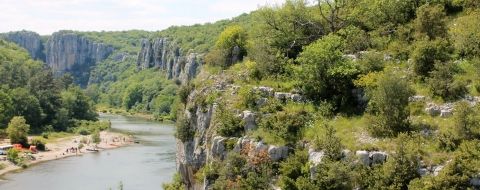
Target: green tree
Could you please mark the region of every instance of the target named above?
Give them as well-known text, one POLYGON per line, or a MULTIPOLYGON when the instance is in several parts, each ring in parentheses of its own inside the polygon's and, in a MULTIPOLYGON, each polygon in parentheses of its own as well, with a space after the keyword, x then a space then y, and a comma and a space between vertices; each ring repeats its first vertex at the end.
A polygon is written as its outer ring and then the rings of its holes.
POLYGON ((7 126, 7 124, 13 116, 13 103, 12 99, 9 94, 0 89, 0 128, 3 128, 7 126))
POLYGON ((368 93, 371 97, 368 107, 369 116, 368 119, 370 124, 369 131, 376 136, 395 136, 401 132, 409 131, 410 127, 408 119, 409 114, 408 105, 408 98, 414 94, 413 91, 405 79, 396 74, 389 71, 386 71, 378 80, 376 88, 368 89, 368 93))
POLYGON ((13 89, 11 93, 15 95, 13 96, 12 97, 12 101, 16 103, 12 104, 14 105, 14 115, 21 116, 23 116, 31 127, 32 131, 36 132, 40 132, 40 127, 42 119, 42 112, 40 104, 38 100, 35 96, 31 95, 29 91, 27 89, 23 88, 15 88, 17 89, 13 89))
POLYGON ((247 34, 245 30, 241 26, 237 25, 233 25, 226 28, 219 36, 216 42, 215 46, 221 53, 222 58, 224 62, 219 64, 223 65, 221 66, 227 67, 231 65, 236 61, 241 61, 246 54, 247 53, 246 49, 247 41, 247 34))
POLYGON ((142 102, 143 95, 142 92, 142 86, 135 84, 136 85, 129 86, 126 90, 123 97, 123 103, 124 107, 128 110, 130 109, 138 103, 142 102))
POLYGON ((94 108, 93 104, 89 97, 86 96, 82 90, 78 87, 70 87, 65 91, 61 92, 62 107, 69 111, 69 115, 72 119, 85 120, 97 120, 97 115, 94 108))
POLYGON ((21 116, 17 116, 13 117, 8 125, 7 131, 8 137, 9 137, 12 144, 16 143, 21 144, 26 147, 28 146, 28 140, 27 138, 30 127, 27 123, 26 125, 26 120, 21 116))
POLYGON ((455 80, 454 74, 459 73, 459 69, 456 64, 450 63, 435 63, 435 69, 430 74, 430 78, 427 79, 427 81, 431 91, 433 92, 433 95, 442 97, 445 100, 449 101, 458 99, 464 96, 469 91, 466 87, 466 83, 461 80, 455 80))
POLYGON ((415 43, 414 49, 411 55, 413 62, 413 69, 416 75, 422 77, 428 77, 430 72, 434 69, 435 62, 447 62, 450 58, 451 48, 449 44, 446 40, 437 39, 433 41, 425 40, 420 40, 415 43))
POLYGON ((330 100, 337 108, 348 104, 351 96, 350 92, 353 86, 352 78, 353 80, 359 72, 354 62, 344 57, 343 52, 345 46, 345 42, 341 37, 331 34, 307 46, 297 59, 297 60, 301 65, 298 73, 299 77, 299 86, 305 95, 310 99, 318 102, 324 100, 330 100))
POLYGON ((454 119, 454 130, 456 134, 461 139, 469 140, 472 139, 480 137, 480 118, 478 115, 478 107, 473 108, 466 102, 460 102, 455 105, 454 119))
POLYGON ((374 186, 369 188, 376 189, 397 189, 401 190, 408 189, 409 182, 415 179, 420 177, 417 171, 419 167, 419 151, 418 144, 415 144, 410 137, 406 134, 400 134, 396 140, 397 146, 395 150, 395 154, 379 169, 380 173, 376 174, 378 179, 374 181, 374 186))
POLYGON ((93 143, 98 144, 101 142, 100 132, 99 130, 95 130, 92 134, 91 136, 93 143))
POLYGON ((344 147, 341 143, 341 139, 336 136, 336 132, 334 128, 331 126, 327 124, 325 124, 324 134, 319 143, 319 149, 321 149, 324 153, 326 159, 333 161, 337 161, 341 159, 342 157, 342 151, 344 147))
POLYGON ((447 36, 447 28, 445 19, 446 15, 443 5, 438 4, 434 5, 430 4, 426 4, 418 8, 416 12, 417 17, 414 22, 416 32, 418 37, 427 36, 429 39, 442 38, 447 36))

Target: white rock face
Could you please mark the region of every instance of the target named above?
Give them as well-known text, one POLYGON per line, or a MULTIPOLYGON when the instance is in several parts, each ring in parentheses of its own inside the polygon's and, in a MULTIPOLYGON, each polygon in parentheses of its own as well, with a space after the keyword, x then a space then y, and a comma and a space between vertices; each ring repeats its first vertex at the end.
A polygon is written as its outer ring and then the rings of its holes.
POLYGON ((409 97, 409 102, 423 102, 427 99, 426 98, 425 96, 418 95, 414 95, 416 96, 409 97))
POLYGON ((356 151, 355 155, 357 156, 360 162, 364 165, 369 166, 371 162, 370 161, 369 152, 367 151, 356 151))
POLYGON ((284 146, 280 146, 280 147, 272 145, 270 145, 268 149, 268 154, 272 161, 276 161, 287 158, 288 156, 288 147, 284 146))
POLYGON ((254 129, 256 128, 255 115, 255 114, 250 111, 247 110, 242 112, 244 113, 242 114, 244 122, 245 122, 245 126, 244 127, 245 131, 249 131, 254 129))
POLYGON ((225 147, 225 143, 227 139, 223 137, 219 136, 217 136, 213 138, 211 149, 211 153, 212 157, 216 158, 220 158, 222 161, 226 156, 227 152, 225 147))
POLYGON ((284 102, 291 98, 292 94, 291 93, 279 92, 275 92, 274 97, 280 101, 284 102))
POLYGON ((372 153, 371 151, 369 155, 371 162, 371 164, 381 164, 385 162, 387 158, 388 154, 384 152, 374 151, 372 153))

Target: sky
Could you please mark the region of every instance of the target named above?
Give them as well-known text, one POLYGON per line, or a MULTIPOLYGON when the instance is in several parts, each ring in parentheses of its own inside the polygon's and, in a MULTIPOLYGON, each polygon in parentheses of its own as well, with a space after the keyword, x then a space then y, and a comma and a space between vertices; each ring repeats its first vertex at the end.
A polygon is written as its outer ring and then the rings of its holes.
POLYGON ((0 33, 12 31, 25 30, 34 31, 42 35, 47 35, 60 30, 97 31, 115 31, 137 29, 152 31, 161 30, 173 25, 190 25, 199 23, 214 22, 223 19, 228 19, 255 10, 260 6, 281 4, 285 0, 0 0, 0 6, 2 10, 0 14, 0 33))

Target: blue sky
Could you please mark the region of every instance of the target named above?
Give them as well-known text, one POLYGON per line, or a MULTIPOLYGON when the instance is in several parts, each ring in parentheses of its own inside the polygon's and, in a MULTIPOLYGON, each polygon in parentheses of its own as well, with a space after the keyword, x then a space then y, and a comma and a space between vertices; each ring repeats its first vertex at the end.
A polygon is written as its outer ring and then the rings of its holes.
POLYGON ((0 14, 0 33, 25 29, 37 32, 43 35, 52 33, 56 31, 64 29, 84 31, 112 31, 136 29, 140 29, 152 31, 161 30, 173 25, 189 25, 198 23, 213 22, 222 19, 231 18, 235 16, 255 10, 260 6, 281 4, 285 0, 0 0, 0 6, 3 10, 0 14))

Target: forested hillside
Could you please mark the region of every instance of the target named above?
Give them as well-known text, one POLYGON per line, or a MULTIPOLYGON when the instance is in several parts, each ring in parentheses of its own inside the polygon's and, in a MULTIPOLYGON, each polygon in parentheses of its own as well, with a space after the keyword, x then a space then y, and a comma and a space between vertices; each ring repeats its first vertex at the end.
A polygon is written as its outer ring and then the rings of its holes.
POLYGON ((177 91, 181 104, 177 117, 177 168, 179 175, 174 183, 165 185, 167 189, 185 188, 192 189, 430 189, 473 189, 479 187, 480 131, 479 103, 480 31, 479 2, 471 0, 406 1, 370 0, 351 1, 345 0, 317 1, 311 4, 301 0, 293 0, 279 6, 266 6, 244 17, 249 21, 228 24, 204 57, 206 62, 197 78, 177 91))
MULTIPOLYGON (((71 75, 64 75, 63 77, 55 78, 51 70, 45 66, 42 62, 32 60, 25 50, 12 43, 0 39, 0 135, 3 139, 6 135, 12 136, 11 130, 15 130, 16 125, 8 125, 13 121, 20 121, 29 126, 24 133, 29 134, 36 134, 45 133, 46 138, 50 132, 72 131, 76 131, 82 120, 93 121, 97 121, 97 114, 93 106, 93 102, 85 94, 82 89, 74 84, 71 75)), ((16 140, 12 140, 12 143, 28 144, 27 139, 20 138, 16 140)))

